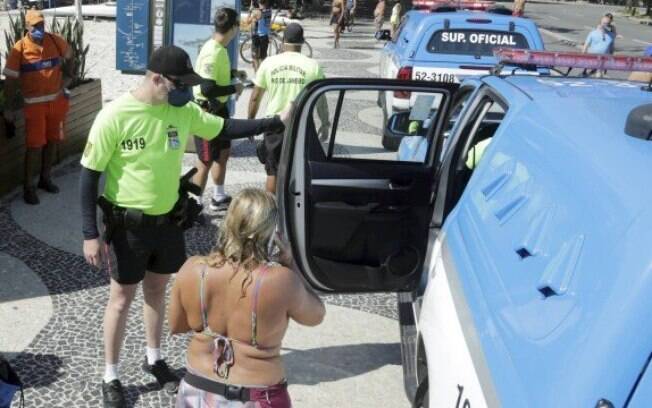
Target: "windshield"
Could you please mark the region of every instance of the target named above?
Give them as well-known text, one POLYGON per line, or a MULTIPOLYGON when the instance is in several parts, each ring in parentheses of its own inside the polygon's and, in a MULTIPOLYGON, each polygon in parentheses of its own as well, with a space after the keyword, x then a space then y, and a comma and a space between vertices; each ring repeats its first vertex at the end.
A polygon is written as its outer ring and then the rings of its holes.
POLYGON ((477 56, 493 56, 493 48, 500 47, 527 49, 529 48, 526 38, 522 34, 515 32, 487 30, 457 29, 435 31, 428 44, 427 49, 429 53, 452 54, 470 55, 477 56))

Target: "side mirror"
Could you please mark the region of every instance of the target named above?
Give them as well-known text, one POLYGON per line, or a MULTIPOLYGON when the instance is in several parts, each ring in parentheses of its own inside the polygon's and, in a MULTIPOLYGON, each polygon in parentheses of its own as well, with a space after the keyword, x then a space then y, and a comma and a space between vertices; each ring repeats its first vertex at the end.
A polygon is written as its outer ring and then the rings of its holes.
POLYGON ((391 40, 391 37, 390 30, 384 29, 386 30, 380 30, 375 33, 375 38, 379 41, 387 41, 391 40))

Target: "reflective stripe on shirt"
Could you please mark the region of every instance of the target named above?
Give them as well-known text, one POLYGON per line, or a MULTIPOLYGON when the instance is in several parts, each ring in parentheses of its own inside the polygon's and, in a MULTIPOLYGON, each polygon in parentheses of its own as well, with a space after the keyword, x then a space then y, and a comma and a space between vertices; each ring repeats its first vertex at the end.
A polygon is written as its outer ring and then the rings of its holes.
POLYGON ((61 92, 58 92, 58 93, 47 95, 35 97, 27 97, 23 98, 25 103, 30 104, 47 102, 55 100, 59 96, 61 92))

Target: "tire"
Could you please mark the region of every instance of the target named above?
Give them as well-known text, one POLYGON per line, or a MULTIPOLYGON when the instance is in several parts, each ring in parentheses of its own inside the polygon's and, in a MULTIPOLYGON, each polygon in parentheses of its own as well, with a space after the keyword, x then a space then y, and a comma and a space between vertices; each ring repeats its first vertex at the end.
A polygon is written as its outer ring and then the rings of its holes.
POLYGON ((247 36, 245 40, 241 42, 240 47, 240 56, 246 63, 251 64, 252 62, 252 40, 251 36, 247 36))
POLYGON ((415 408, 429 408, 429 389, 428 378, 427 376, 423 378, 417 389, 412 407, 415 408))

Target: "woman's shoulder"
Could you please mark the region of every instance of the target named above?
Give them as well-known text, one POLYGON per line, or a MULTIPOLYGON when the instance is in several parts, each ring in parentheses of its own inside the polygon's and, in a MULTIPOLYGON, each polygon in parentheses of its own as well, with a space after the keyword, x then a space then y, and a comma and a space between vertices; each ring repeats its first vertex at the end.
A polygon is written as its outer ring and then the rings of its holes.
POLYGON ((200 256, 192 256, 188 258, 182 266, 177 274, 177 278, 184 277, 188 275, 196 273, 197 270, 203 266, 201 265, 206 265, 204 257, 200 256))

